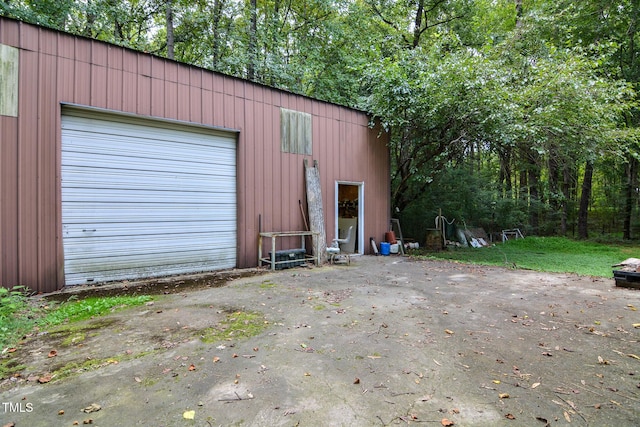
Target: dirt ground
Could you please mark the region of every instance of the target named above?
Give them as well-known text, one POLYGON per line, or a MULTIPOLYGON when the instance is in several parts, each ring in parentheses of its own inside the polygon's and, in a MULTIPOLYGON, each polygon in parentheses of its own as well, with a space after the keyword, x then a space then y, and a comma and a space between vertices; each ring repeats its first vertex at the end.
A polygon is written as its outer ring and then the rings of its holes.
MULTIPOLYGON (((298 268, 232 278, 220 287, 219 278, 201 278, 197 287, 188 290, 189 278, 166 282, 150 281, 160 293, 153 302, 83 323, 66 334, 42 334, 19 346, 15 352, 3 355, 27 366, 20 376, 1 382, 0 425, 31 426, 139 426, 381 426, 402 424, 473 426, 640 426, 640 329, 633 327, 640 322, 640 290, 616 287, 613 280, 411 259, 399 256, 381 257, 353 257, 350 265, 298 268), (203 342, 202 337, 235 313, 259 313, 264 330, 256 336, 213 342, 203 342)), ((110 287, 132 293, 149 290, 139 283, 126 283, 110 287)))

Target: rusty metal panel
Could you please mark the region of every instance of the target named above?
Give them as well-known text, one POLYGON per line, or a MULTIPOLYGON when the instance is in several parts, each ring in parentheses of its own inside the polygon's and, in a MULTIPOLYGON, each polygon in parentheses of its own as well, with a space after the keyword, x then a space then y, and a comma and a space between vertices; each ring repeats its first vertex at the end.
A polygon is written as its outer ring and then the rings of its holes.
POLYGON ((108 49, 107 55, 108 65, 109 69, 116 70, 123 70, 123 65, 124 49, 114 46, 110 46, 108 49))
POLYGON ((37 254, 37 263, 33 266, 36 282, 46 287, 52 287, 56 285, 54 277, 47 277, 53 270, 45 260, 58 252, 56 249, 59 224, 58 184, 54 178, 43 179, 40 177, 57 177, 58 162, 58 132, 52 129, 58 129, 59 123, 59 90, 57 86, 57 74, 61 71, 57 69, 58 57, 47 55, 39 55, 39 76, 37 126, 37 162, 35 166, 39 172, 36 178, 36 196, 35 203, 37 231, 37 240, 32 243, 37 254))
POLYGON ((189 121, 197 123, 202 123, 202 92, 203 92, 201 88, 191 86, 189 89, 189 121))
POLYGON ((80 62, 91 63, 92 49, 92 44, 88 42, 84 39, 78 37, 74 37, 73 39, 75 46, 75 59, 80 62))
POLYGON ((190 74, 189 83, 191 87, 192 88, 202 89, 202 72, 203 70, 196 67, 190 67, 189 72, 190 74))
POLYGON ((19 210, 16 202, 18 198, 18 183, 19 179, 18 168, 18 119, 14 117, 0 116, 0 141, 2 141, 2 149, 0 153, 0 192, 3 201, 0 205, 0 258, 0 286, 9 287, 22 284, 20 279, 17 247, 18 249, 19 210))
POLYGON ((142 115, 147 115, 147 116, 151 114, 151 78, 146 75, 138 75, 137 84, 137 100, 136 113, 142 115))
POLYGON ((2 25, 0 25, 0 43, 16 47, 20 45, 20 40, 19 33, 20 35, 19 23, 18 21, 8 20, 3 20, 2 25))
POLYGON ((80 104, 87 105, 91 105, 91 67, 89 63, 78 61, 75 62, 75 83, 74 102, 80 104))
POLYGON ((137 109, 137 84, 138 78, 137 74, 129 72, 123 72, 123 111, 131 113, 135 113, 137 109))
POLYGON ((202 73, 202 88, 206 91, 212 91, 214 83, 213 84, 214 79, 214 75, 211 73, 204 72, 206 73, 202 73))
POLYGON ((74 102, 75 76, 75 72, 74 61, 71 59, 63 57, 57 57, 57 87, 61 102, 74 102))
POLYGON ((107 71, 107 76, 106 80, 107 84, 107 100, 106 104, 108 109, 121 111, 123 103, 123 72, 119 69, 113 69, 109 68, 107 71))
POLYGON ((39 52, 44 54, 58 56, 58 34, 52 33, 48 30, 42 29, 39 34, 39 52))
POLYGON ((138 63, 138 57, 139 53, 129 50, 124 49, 123 52, 123 63, 122 67, 125 72, 137 73, 138 63))
POLYGON ((163 117, 165 113, 165 101, 166 97, 165 90, 165 80, 156 78, 151 78, 151 115, 158 117, 163 117))
POLYGON ((151 72, 150 76, 155 79, 165 80, 165 61, 161 60, 162 59, 155 57, 151 57, 151 64, 150 68, 151 72))
POLYGON ((187 87, 190 83, 190 68, 188 65, 182 64, 178 64, 178 76, 177 80, 179 84, 186 85, 187 87))
POLYGON ((91 93, 91 105, 96 107, 107 108, 107 88, 108 84, 107 77, 107 67, 91 64, 91 81, 92 83, 90 87, 91 93), (103 82, 103 84, 98 84, 95 82, 103 82))
POLYGON ((39 33, 40 29, 37 27, 21 24, 19 28, 20 33, 19 40, 19 45, 21 49, 29 50, 36 52, 38 51, 39 37, 39 33))
POLYGON ((95 40, 91 40, 91 63, 94 65, 105 67, 108 65, 108 54, 109 46, 105 43, 95 40))
POLYGON ((137 70, 138 76, 147 76, 147 77, 151 76, 151 66, 153 57, 139 53, 138 52, 137 59, 138 65, 137 70))
POLYGON ((190 96, 190 90, 189 86, 184 84, 178 83, 178 89, 177 98, 176 102, 178 110, 178 114, 177 119, 184 121, 189 121, 190 96))
POLYGON ((214 123, 213 100, 213 95, 212 91, 208 90, 202 90, 202 124, 213 126, 215 122, 214 123))
POLYGON ((43 83, 38 73, 38 60, 40 56, 37 52, 21 51, 21 69, 19 119, 18 135, 19 147, 17 163, 18 167, 18 198, 13 202, 18 204, 18 242, 17 253, 21 284, 29 286, 38 282, 37 269, 38 249, 38 206, 37 201, 38 193, 38 123, 31 110, 38 110, 38 92, 42 89, 38 83, 43 83), (30 173, 34 169, 37 173, 30 173))

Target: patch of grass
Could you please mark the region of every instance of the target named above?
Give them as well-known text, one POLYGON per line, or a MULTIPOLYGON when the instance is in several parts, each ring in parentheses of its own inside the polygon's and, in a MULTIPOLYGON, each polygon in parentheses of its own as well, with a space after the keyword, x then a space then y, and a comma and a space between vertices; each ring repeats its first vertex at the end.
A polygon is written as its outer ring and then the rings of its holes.
MULTIPOLYGON (((84 299, 72 299, 59 305, 53 304, 39 308, 30 298, 27 288, 21 287, 16 287, 10 290, 0 287, 0 350, 14 346, 37 326, 41 330, 48 330, 55 331, 55 326, 72 322, 80 321, 114 312, 126 307, 142 305, 153 298, 147 295, 135 296, 91 297, 84 299)), ((63 331, 69 333, 74 331, 63 331)), ((81 338, 76 336, 76 340, 81 338)))
POLYGON ((150 301, 152 298, 146 295, 138 296, 91 297, 79 300, 71 300, 63 303, 56 307, 37 322, 41 325, 50 327, 64 323, 80 321, 114 312, 125 307, 138 306, 150 301))
POLYGON ((588 276, 607 277, 612 277, 612 266, 632 256, 638 257, 640 248, 626 245, 610 245, 588 241, 578 241, 560 237, 528 237, 524 239, 513 240, 483 248, 458 248, 436 253, 424 253, 417 256, 422 258, 455 260, 468 263, 488 265, 494 265, 548 272, 565 272, 588 276))
POLYGON ((19 286, 12 289, 8 289, 0 287, 0 350, 13 345, 25 334, 29 332, 33 327, 34 323, 35 310, 29 303, 27 288, 19 286))
POLYGON ((21 372, 26 369, 26 365, 20 364, 15 358, 9 357, 5 359, 0 359, 0 379, 5 379, 11 377, 15 373, 21 372))
POLYGON ((321 304, 319 304, 314 306, 314 310, 319 311, 324 310, 325 308, 325 306, 321 304))
POLYGON ((72 346, 82 342, 86 339, 86 334, 83 332, 78 332, 70 334, 61 342, 61 346, 66 347, 72 346))
POLYGON ((265 289, 273 288, 277 286, 277 284, 272 282, 269 280, 265 280, 260 284, 260 288, 265 289))
POLYGON ((204 343, 212 343, 227 340, 247 338, 258 335, 267 327, 267 323, 261 313, 255 312, 247 312, 238 311, 229 314, 217 327, 208 328, 202 331, 200 338, 204 343))

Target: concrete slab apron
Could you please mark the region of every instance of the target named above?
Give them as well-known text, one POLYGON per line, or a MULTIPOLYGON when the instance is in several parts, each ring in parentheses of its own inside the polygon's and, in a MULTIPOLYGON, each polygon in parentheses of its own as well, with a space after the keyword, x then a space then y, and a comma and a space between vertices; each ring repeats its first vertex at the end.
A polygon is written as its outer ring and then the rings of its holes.
MULTIPOLYGON (((207 344, 191 337, 147 356, 110 365, 57 382, 16 387, 2 393, 1 402, 32 403, 32 411, 0 412, 3 423, 13 421, 18 426, 70 425, 90 418, 97 426, 219 426, 365 426, 407 424, 441 425, 444 418, 460 426, 598 425, 633 426, 640 422, 640 347, 634 323, 639 323, 640 294, 637 290, 616 288, 611 280, 427 261, 398 257, 357 257, 347 266, 287 270, 233 281, 227 286, 170 296, 149 314, 141 315, 142 307, 127 312, 133 321, 118 333, 144 337, 163 316, 175 316, 176 329, 220 321, 219 308, 260 311, 265 314, 268 327, 261 335, 248 339, 207 344), (79 411, 96 402, 102 409, 88 414, 79 411), (183 419, 185 411, 195 411, 194 421, 183 419)), ((109 325, 100 333, 109 338, 109 325)))

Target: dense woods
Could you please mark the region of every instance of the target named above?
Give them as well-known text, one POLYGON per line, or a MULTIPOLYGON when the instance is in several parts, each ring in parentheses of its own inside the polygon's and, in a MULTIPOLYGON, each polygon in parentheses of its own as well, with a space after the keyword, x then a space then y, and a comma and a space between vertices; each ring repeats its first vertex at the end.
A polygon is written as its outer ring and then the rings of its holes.
POLYGON ((391 134, 392 174, 392 206, 407 233, 420 237, 424 228, 432 228, 439 208, 448 219, 494 231, 516 227, 528 234, 569 236, 583 238, 598 236, 640 238, 638 171, 640 167, 640 112, 637 105, 640 76, 639 0, 303 0, 7 0, 0 2, 0 14, 136 49, 369 112, 391 134))

